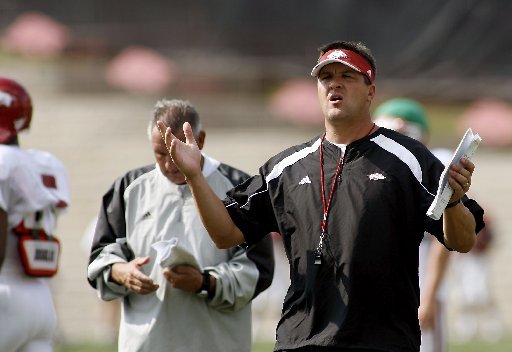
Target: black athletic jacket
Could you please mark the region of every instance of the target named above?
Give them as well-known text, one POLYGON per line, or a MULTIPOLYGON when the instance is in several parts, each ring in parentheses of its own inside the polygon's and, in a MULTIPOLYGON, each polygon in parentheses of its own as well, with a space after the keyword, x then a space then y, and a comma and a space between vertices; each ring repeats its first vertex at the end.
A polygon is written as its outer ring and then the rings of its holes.
MULTIPOLYGON (((277 328, 276 350, 297 348, 303 346, 329 346, 339 348, 365 348, 386 351, 419 351, 420 333, 418 318, 419 294, 418 271, 418 248, 425 230, 434 235, 443 243, 442 220, 434 221, 427 217, 426 213, 435 196, 444 166, 422 143, 387 129, 381 128, 372 134, 348 145, 329 212, 321 266, 314 264, 314 252, 318 245, 323 213, 320 182, 319 137, 300 145, 292 147, 273 157, 261 167, 258 175, 237 186, 224 201, 231 216, 242 231, 248 243, 258 241, 261 233, 276 231, 281 232, 290 265, 291 284, 285 299, 281 319, 277 328)), ((342 151, 336 146, 324 140, 323 149, 326 200, 328 199, 333 177, 342 151)), ((483 227, 483 209, 474 201, 464 196, 463 203, 475 215, 477 232, 483 227)))

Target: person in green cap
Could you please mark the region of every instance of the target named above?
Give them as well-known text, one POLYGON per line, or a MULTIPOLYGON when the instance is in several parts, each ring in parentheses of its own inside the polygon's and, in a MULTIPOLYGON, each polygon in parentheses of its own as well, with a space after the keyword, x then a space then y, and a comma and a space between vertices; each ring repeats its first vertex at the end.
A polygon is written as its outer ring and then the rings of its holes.
MULTIPOLYGON (((446 298, 447 294, 444 279, 448 267, 449 251, 429 233, 426 233, 419 247, 419 263, 420 305, 418 313, 421 330, 421 345, 420 352, 445 352, 447 348, 446 327, 446 298)), ((375 123, 380 126, 396 131, 427 144, 430 130, 428 118, 422 105, 415 100, 404 98, 394 98, 384 102, 375 109, 373 116, 375 123)), ((432 153, 445 164, 449 162, 452 154, 450 150, 442 148, 432 150, 432 153)))
POLYGON ((415 139, 421 141, 426 144, 429 132, 429 123, 424 109, 421 104, 414 100, 406 98, 394 98, 384 102, 375 109, 373 116, 376 124, 396 131, 415 139))

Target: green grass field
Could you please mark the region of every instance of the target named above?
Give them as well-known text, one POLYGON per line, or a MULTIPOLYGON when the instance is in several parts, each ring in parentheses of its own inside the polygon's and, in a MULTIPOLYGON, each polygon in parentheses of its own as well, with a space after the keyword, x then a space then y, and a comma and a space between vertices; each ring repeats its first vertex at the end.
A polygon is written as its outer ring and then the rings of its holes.
MULTIPOLYGON (((491 343, 480 341, 474 341, 463 344, 452 344, 449 349, 449 352, 505 352, 512 351, 512 337, 508 337, 503 339, 497 343, 491 343)), ((116 346, 91 344, 84 343, 84 344, 71 345, 67 346, 56 346, 55 352, 116 352, 117 350, 116 346)), ((254 347, 252 352, 273 352, 273 343, 255 343, 254 347)))

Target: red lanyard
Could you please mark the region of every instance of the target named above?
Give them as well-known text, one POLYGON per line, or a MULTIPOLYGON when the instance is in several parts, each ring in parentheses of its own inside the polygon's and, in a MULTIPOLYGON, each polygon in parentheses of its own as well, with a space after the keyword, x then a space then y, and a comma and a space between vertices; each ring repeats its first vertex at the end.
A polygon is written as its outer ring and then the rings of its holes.
POLYGON ((325 193, 324 179, 323 160, 323 150, 322 146, 325 138, 326 132, 322 137, 320 148, 320 180, 322 196, 323 212, 323 218, 321 228, 321 233, 324 234, 326 226, 328 214, 332 199, 336 183, 337 178, 343 162, 343 156, 340 157, 333 180, 329 196, 327 203, 326 204, 325 193))
MULTIPOLYGON (((321 232, 320 241, 316 250, 315 260, 315 264, 321 264, 321 254, 327 221, 329 211, 332 200, 337 178, 341 169, 343 163, 344 157, 342 156, 340 157, 333 180, 328 200, 326 203, 325 194, 324 176, 323 163, 323 142, 327 133, 324 133, 321 140, 320 149, 320 181, 322 197, 323 211, 323 218, 321 226, 321 232)), ((367 137, 372 131, 376 124, 374 123, 368 133, 363 138, 367 137)))

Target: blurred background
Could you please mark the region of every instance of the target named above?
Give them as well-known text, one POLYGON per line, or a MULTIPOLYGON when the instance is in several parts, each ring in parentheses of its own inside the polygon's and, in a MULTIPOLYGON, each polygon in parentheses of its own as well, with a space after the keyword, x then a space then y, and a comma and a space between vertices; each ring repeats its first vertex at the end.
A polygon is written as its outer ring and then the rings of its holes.
MULTIPOLYGON (((380 1, 330 0, 282 2, 265 0, 213 1, 199 0, 103 1, 5 0, 0 3, 0 75, 17 79, 33 95, 34 113, 31 130, 20 137, 22 147, 48 150, 65 162, 71 178, 72 203, 68 213, 61 218, 58 235, 63 243, 59 274, 51 281, 59 319, 58 347, 63 349, 82 344, 111 345, 115 339, 115 307, 100 302, 85 278, 91 233, 102 196, 116 177, 131 169, 154 161, 145 129, 155 102, 162 97, 188 99, 197 106, 207 132, 205 153, 255 174, 262 163, 285 147, 312 138, 323 131, 323 122, 316 96, 316 81, 308 75, 318 56, 317 47, 332 40, 356 40, 368 44, 377 60, 377 95, 374 105, 397 95, 417 99, 425 106, 432 124, 430 146, 454 148, 469 126, 484 139, 474 158, 476 168, 470 193, 486 208, 492 222, 493 236, 482 264, 488 271, 475 272, 474 283, 484 283, 486 296, 467 303, 457 275, 458 257, 452 257, 449 276, 449 334, 454 351, 488 351, 510 351, 512 331, 512 277, 507 268, 512 258, 512 216, 508 201, 512 193, 512 45, 511 2, 507 0, 398 0, 380 1), (463 315, 469 310, 476 312, 474 319, 463 315)), ((279 268, 270 294, 262 294, 254 304, 254 338, 258 346, 271 346, 288 280, 285 262, 279 268)))

